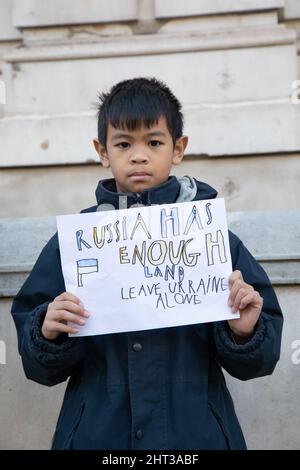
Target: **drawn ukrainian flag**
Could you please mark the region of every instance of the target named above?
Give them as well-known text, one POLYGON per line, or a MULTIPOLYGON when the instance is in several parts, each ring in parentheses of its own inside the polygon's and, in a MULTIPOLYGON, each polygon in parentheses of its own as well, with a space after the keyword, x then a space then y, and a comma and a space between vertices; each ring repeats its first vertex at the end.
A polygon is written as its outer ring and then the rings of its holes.
POLYGON ((83 287, 82 278, 83 275, 90 274, 96 272, 98 272, 98 260, 96 259, 83 259, 77 261, 77 273, 78 285, 79 287, 83 287))

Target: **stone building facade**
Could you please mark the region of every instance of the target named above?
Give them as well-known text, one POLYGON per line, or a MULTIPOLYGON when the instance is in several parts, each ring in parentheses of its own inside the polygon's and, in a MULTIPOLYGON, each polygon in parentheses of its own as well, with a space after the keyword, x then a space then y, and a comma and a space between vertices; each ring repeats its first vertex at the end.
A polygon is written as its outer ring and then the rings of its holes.
POLYGON ((0 261, 0 384, 3 405, 0 410, 0 448, 48 448, 64 387, 49 390, 25 380, 17 354, 15 332, 9 313, 12 297, 29 271, 40 248, 55 229, 53 215, 75 212, 94 203, 94 189, 98 180, 110 174, 99 165, 91 141, 96 135, 96 104, 98 92, 108 90, 116 81, 137 76, 155 76, 165 81, 183 103, 185 118, 185 133, 190 136, 185 162, 173 172, 177 175, 191 174, 217 188, 226 201, 230 224, 264 265, 274 283, 285 314, 285 325, 282 358, 273 376, 242 384, 228 376, 229 386, 236 400, 237 408, 250 448, 299 448, 300 385, 297 349, 300 344, 299 292, 300 226, 300 79, 299 68, 300 0, 191 0, 184 2, 167 0, 0 0, 0 244, 2 253, 0 261))

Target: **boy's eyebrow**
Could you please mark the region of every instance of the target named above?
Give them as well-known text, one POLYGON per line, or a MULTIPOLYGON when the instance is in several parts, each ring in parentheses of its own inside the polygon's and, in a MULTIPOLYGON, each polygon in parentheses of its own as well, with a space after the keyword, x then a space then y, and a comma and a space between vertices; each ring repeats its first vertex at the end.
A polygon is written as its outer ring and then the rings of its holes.
MULTIPOLYGON (((131 134, 121 133, 116 133, 112 138, 112 140, 117 140, 123 138, 132 138, 132 136, 131 134)), ((147 133, 147 136, 152 137, 166 137, 166 135, 164 132, 160 131, 154 131, 147 133)))
POLYGON ((123 138, 129 138, 131 137, 130 134, 122 133, 117 133, 113 135, 112 140, 117 140, 123 138))
POLYGON ((164 137, 167 135, 162 131, 154 131, 149 133, 146 135, 153 136, 159 136, 164 137))

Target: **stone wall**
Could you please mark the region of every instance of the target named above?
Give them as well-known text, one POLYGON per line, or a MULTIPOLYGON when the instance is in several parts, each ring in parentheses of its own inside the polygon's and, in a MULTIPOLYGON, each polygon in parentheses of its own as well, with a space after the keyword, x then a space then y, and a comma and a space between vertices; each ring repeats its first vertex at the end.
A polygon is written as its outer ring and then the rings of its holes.
POLYGON ((183 103, 186 121, 185 132, 190 138, 185 160, 175 174, 191 174, 215 186, 227 200, 229 210, 296 209, 300 196, 299 177, 300 107, 291 101, 297 94, 298 64, 297 57, 300 14, 297 0, 281 0, 217 1, 189 1, 187 6, 173 1, 135 0, 127 2, 97 0, 72 2, 72 9, 68 0, 48 2, 44 0, 0 0, 0 90, 5 87, 5 104, 0 100, 0 132, 1 140, 0 165, 0 217, 55 215, 64 212, 76 211, 93 202, 93 191, 97 180, 109 174, 99 165, 91 141, 96 134, 96 112, 94 107, 98 92, 106 90, 118 80, 141 75, 157 76, 167 82, 183 103))
POLYGON ((184 3, 170 0, 51 0, 0 0, 0 238, 11 223, 19 237, 7 240, 12 243, 0 259, 0 356, 6 351, 6 365, 0 362, 1 404, 0 448, 48 448, 64 385, 50 390, 29 382, 24 378, 16 351, 15 332, 9 314, 11 298, 26 275, 40 248, 54 228, 47 216, 75 212, 94 203, 94 189, 98 180, 110 175, 98 162, 91 141, 96 134, 96 113, 94 105, 98 92, 108 90, 116 81, 141 75, 154 76, 166 81, 183 104, 185 116, 185 132, 190 138, 185 160, 173 173, 179 175, 190 174, 213 185, 225 199, 231 222, 237 232, 247 226, 241 235, 268 271, 275 284, 286 317, 282 358, 273 376, 243 384, 228 378, 250 448, 300 448, 297 429, 299 420, 299 367, 291 361, 294 341, 300 340, 299 303, 299 224, 295 225, 300 199, 300 81, 299 65, 300 5, 299 0, 190 0, 184 3), (39 217, 41 236, 31 251, 20 252, 23 229, 32 243, 31 217, 39 217), (267 220, 272 228, 262 243, 267 220), (287 213, 283 230, 280 221, 287 213), (30 219, 22 222, 19 217, 30 219))

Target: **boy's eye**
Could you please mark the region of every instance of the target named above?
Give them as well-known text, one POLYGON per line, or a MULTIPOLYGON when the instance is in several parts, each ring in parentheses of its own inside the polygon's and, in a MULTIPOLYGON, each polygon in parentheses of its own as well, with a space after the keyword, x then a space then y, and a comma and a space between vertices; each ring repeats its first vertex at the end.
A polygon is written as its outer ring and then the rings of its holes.
POLYGON ((127 149, 129 147, 129 143, 127 142, 121 142, 117 144, 116 143, 116 147, 120 148, 121 149, 127 149))
POLYGON ((163 142, 161 142, 157 140, 151 140, 149 143, 150 146, 153 147, 158 147, 163 144, 161 143, 163 142))

